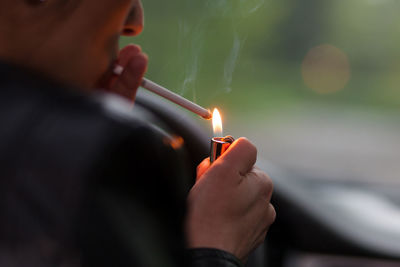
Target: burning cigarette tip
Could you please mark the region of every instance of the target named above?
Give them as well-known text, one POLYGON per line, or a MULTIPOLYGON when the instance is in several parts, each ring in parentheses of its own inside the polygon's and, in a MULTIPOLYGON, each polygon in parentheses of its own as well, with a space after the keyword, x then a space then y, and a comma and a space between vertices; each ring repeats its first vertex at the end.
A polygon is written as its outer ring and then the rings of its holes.
POLYGON ((213 115, 210 110, 206 110, 208 111, 208 114, 202 117, 205 119, 209 120, 213 118, 213 115))

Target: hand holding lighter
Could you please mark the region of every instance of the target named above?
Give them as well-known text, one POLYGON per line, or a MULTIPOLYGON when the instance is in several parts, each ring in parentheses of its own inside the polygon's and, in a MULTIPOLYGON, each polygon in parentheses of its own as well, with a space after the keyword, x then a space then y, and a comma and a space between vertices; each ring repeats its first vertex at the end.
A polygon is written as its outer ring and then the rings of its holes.
POLYGON ((211 145, 210 158, 210 162, 212 163, 220 157, 229 147, 234 141, 234 138, 231 136, 228 136, 224 137, 215 137, 211 139, 211 145))

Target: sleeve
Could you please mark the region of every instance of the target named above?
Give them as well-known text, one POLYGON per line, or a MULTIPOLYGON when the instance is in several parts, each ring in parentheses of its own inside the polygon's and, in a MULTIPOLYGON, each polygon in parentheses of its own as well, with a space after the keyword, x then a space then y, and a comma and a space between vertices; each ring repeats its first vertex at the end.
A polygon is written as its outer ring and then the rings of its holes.
POLYGON ((96 171, 93 177, 93 183, 97 186, 91 186, 91 193, 88 197, 83 214, 82 231, 81 241, 83 266, 147 266, 152 267, 185 266, 183 225, 185 212, 186 194, 184 185, 188 178, 185 173, 181 158, 176 150, 169 143, 168 138, 146 127, 139 127, 132 131, 114 131, 113 139, 106 149, 100 153, 103 157, 96 162, 96 171))
POLYGON ((202 248, 198 248, 194 249, 187 250, 188 257, 192 267, 211 267, 209 266, 216 267, 243 267, 242 263, 234 256, 228 252, 216 249, 202 248))

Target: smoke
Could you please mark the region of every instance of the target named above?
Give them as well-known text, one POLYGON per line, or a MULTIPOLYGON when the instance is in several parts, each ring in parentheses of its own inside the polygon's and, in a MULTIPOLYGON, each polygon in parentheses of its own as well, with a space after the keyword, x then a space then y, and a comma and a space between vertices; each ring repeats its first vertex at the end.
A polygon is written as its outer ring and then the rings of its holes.
POLYGON ((230 93, 232 91, 231 86, 236 65, 242 46, 245 43, 238 37, 240 36, 236 33, 235 32, 232 48, 229 56, 225 62, 224 73, 225 87, 225 91, 226 93, 230 93))
POLYGON ((247 13, 246 11, 242 14, 245 16, 252 15, 250 14, 254 13, 265 4, 265 0, 240 0, 241 3, 247 6, 247 13))
POLYGON ((181 20, 179 30, 180 28, 181 41, 178 47, 180 51, 186 51, 186 53, 182 52, 181 55, 181 59, 184 63, 184 79, 181 91, 181 95, 187 94, 188 90, 192 93, 193 101, 196 101, 196 83, 199 70, 201 62, 200 61, 204 40, 204 34, 205 28, 202 24, 198 25, 194 28, 187 23, 181 20), (185 50, 184 47, 188 48, 185 50))
POLYGON ((233 80, 240 55, 245 43, 247 36, 246 31, 241 33, 240 28, 245 20, 249 19, 250 15, 257 11, 265 4, 265 0, 208 0, 204 1, 192 0, 184 0, 186 11, 182 19, 179 24, 179 43, 178 45, 180 60, 184 68, 181 89, 181 94, 192 96, 194 101, 196 101, 196 93, 199 76, 209 66, 216 68, 221 67, 221 75, 215 79, 221 80, 214 83, 223 87, 215 88, 217 93, 231 93, 233 80), (210 59, 219 62, 203 62, 207 52, 218 56, 210 59), (218 24, 220 21, 229 22, 229 26, 222 29, 218 29, 218 24), (210 39, 215 43, 219 42, 224 44, 223 48, 213 45, 208 44, 210 39), (209 37, 211 31, 213 36, 209 37), (191 14, 188 18, 186 14, 191 14), (231 39, 231 43, 226 42, 231 39))

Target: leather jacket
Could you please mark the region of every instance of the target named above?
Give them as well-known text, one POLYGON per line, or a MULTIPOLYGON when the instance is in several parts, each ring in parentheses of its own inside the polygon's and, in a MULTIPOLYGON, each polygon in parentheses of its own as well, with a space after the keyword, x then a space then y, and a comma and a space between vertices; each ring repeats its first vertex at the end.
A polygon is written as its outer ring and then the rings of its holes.
POLYGON ((100 100, 73 88, 58 83, 31 71, 0 62, 0 266, 154 266, 233 267, 242 265, 234 256, 226 252, 208 248, 186 250, 183 229, 186 193, 184 185, 187 179, 178 154, 168 142, 168 138, 129 112, 115 112, 100 100))

